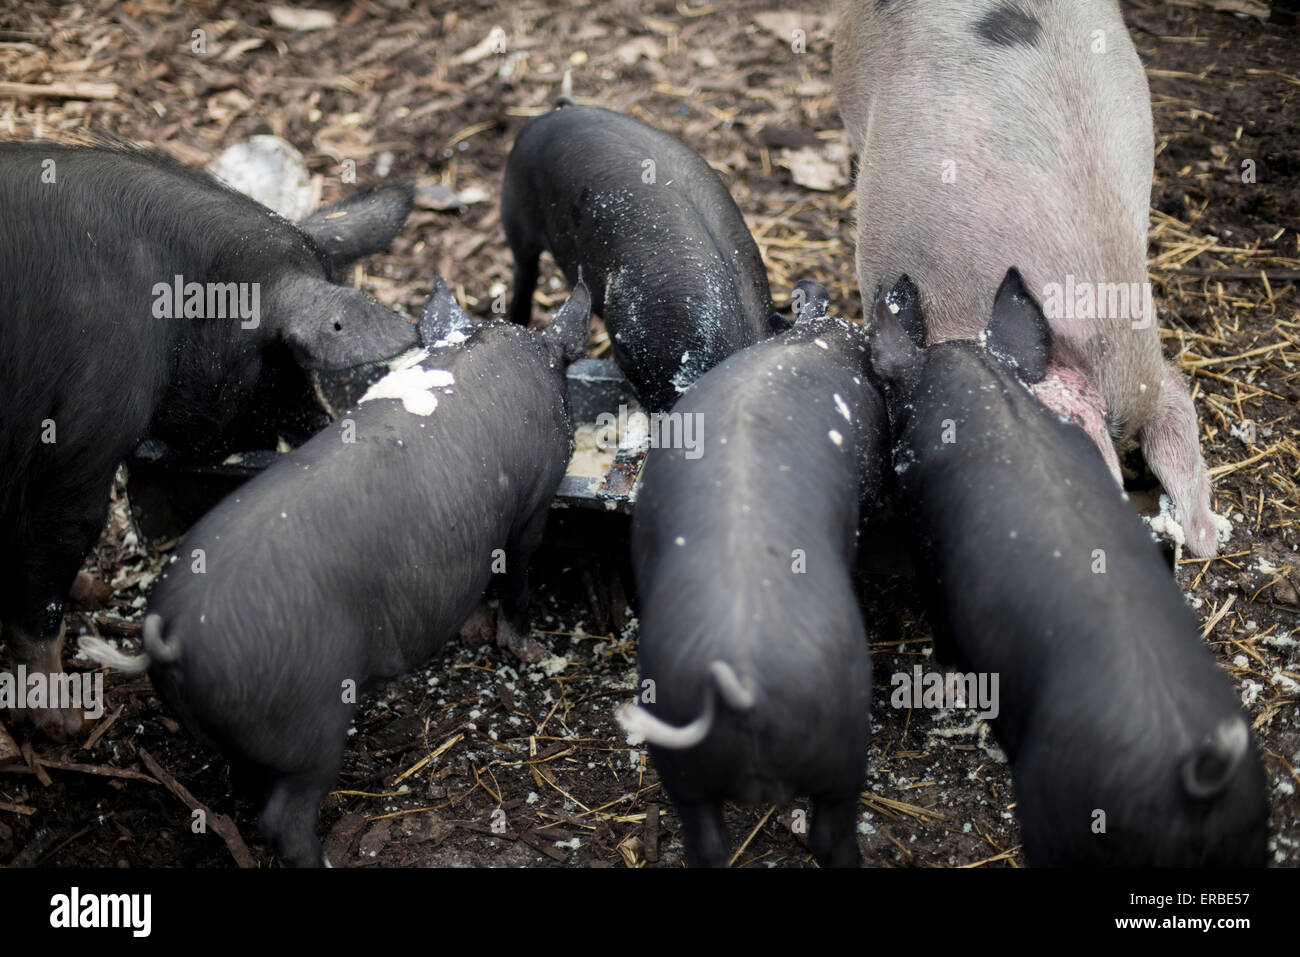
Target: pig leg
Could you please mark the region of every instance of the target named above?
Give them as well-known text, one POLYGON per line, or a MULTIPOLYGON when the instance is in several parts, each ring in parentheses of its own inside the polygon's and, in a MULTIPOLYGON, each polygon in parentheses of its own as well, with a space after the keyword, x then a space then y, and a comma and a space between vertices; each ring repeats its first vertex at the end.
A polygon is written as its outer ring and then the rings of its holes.
POLYGON ((496 623, 494 619, 493 610, 485 601, 477 607, 459 630, 459 638, 463 643, 473 646, 481 645, 495 639, 496 633, 496 623))
POLYGON ((330 866, 315 830, 320 805, 337 776, 337 766, 341 766, 341 751, 335 769, 330 774, 320 769, 298 775, 285 775, 276 778, 258 820, 259 827, 283 863, 296 867, 326 867, 330 866))
POLYGON ((1146 462, 1172 499, 1185 533, 1187 547, 1197 557, 1206 558, 1215 556, 1218 546, 1218 529, 1223 522, 1211 509, 1209 478, 1199 445, 1196 414, 1189 392, 1172 364, 1165 363, 1160 395, 1155 414, 1140 430, 1138 437, 1146 462))
POLYGON ((815 799, 810 834, 810 845, 821 867, 857 867, 861 865, 861 857, 856 834, 858 795, 854 792, 846 797, 825 795, 815 799))
POLYGON ((509 649, 519 660, 529 663, 536 663, 546 656, 546 649, 531 637, 531 630, 526 609, 526 598, 522 625, 518 616, 508 613, 504 601, 498 611, 496 636, 498 645, 509 649))
MULTIPOLYGON (((5 626, 4 632, 5 640, 13 655, 15 669, 20 665, 24 666, 28 675, 41 673, 52 676, 63 673, 62 656, 65 631, 62 620, 62 603, 57 604, 57 622, 53 639, 33 638, 30 633, 14 626, 5 626)), ((82 730, 83 716, 79 710, 46 707, 25 709, 15 713, 16 717, 25 716, 33 725, 54 740, 67 740, 77 735, 82 730)))
POLYGON ((513 296, 509 316, 512 322, 525 327, 529 326, 532 310, 533 296, 539 277, 539 260, 540 250, 534 249, 528 250, 510 243, 515 252, 515 260, 513 272, 513 296))
MULTIPOLYGON (((15 547, 18 553, 14 573, 1 583, 0 608, 5 640, 12 653, 14 666, 24 666, 28 674, 41 673, 52 676, 63 674, 62 655, 64 640, 64 599, 85 556, 92 550, 105 521, 112 478, 111 469, 98 485, 80 482, 34 479, 27 485, 27 527, 15 547), (68 502, 81 504, 80 513, 68 518, 68 502), (101 490, 86 496, 88 486, 101 490)), ((82 712, 69 708, 47 707, 18 711, 51 738, 62 740, 80 733, 84 722, 82 712)), ((85 474, 68 469, 65 474, 85 474)))
POLYGON ((507 549, 505 574, 499 588, 500 602, 497 624, 497 644, 507 647, 522 661, 533 662, 541 660, 546 654, 545 649, 531 637, 529 606, 529 566, 532 555, 540 544, 546 525, 547 511, 544 505, 531 517, 513 545, 507 549))
POLYGON ((730 843, 723 815, 723 809, 721 801, 697 804, 677 803, 676 808, 682 820, 684 832, 683 838, 689 864, 693 867, 727 867, 730 854, 730 843))

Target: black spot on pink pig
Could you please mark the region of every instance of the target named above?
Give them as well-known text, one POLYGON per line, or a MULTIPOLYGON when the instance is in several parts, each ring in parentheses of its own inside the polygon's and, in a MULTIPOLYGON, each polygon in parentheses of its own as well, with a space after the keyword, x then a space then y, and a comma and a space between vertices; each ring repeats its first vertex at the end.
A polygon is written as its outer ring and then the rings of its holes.
POLYGON ((1189 549, 1199 557, 1212 556, 1231 527, 1211 510, 1209 477, 1198 444, 1196 413, 1186 385, 1163 357, 1145 259, 1154 157, 1152 114, 1145 74, 1115 1, 1028 3, 1011 0, 914 0, 902 3, 841 0, 834 52, 834 77, 840 110, 857 159, 857 272, 865 301, 882 281, 888 288, 905 272, 919 289, 929 342, 974 338, 982 328, 1008 264, 1016 262, 1027 287, 1041 302, 1054 332, 1048 371, 1033 390, 1050 408, 1082 424, 1120 482, 1116 444, 1134 440, 1175 504, 1189 549))
POLYGON ((1198 634, 1197 624, 1149 531, 1113 481, 1084 431, 1041 405, 1028 390, 1047 373, 1051 344, 1049 324, 1013 269, 998 290, 981 340, 940 342, 922 350, 906 330, 924 325, 915 289, 904 276, 889 298, 877 300, 870 335, 873 366, 884 383, 894 437, 895 502, 911 520, 921 565, 930 575, 938 624, 945 624, 949 649, 969 671, 1000 676, 995 731, 1010 757, 1026 856, 1033 865, 1234 866, 1263 865, 1268 811, 1264 776, 1231 683, 1198 634))
POLYGON ((667 409, 693 381, 732 352, 756 342, 788 324, 773 312, 766 274, 756 246, 735 203, 718 174, 695 152, 675 138, 631 117, 601 108, 577 106, 563 96, 551 111, 530 121, 519 134, 508 160, 502 192, 502 222, 516 261, 511 319, 528 324, 541 252, 547 249, 572 283, 580 271, 592 290, 593 310, 602 316, 612 339, 613 355, 643 404, 652 410, 667 409))
MULTIPOLYGON (((267 381, 291 367, 338 368, 392 356, 416 342, 414 325, 355 290, 330 282, 337 266, 385 247, 405 220, 412 198, 409 186, 386 187, 330 207, 329 242, 313 223, 301 229, 205 174, 188 169, 164 157, 126 147, 0 142, 0 531, 0 622, 15 665, 46 674, 61 671, 64 596, 104 525, 113 473, 131 449, 148 437, 180 452, 218 453, 267 381)), ((55 736, 78 730, 81 714, 52 708, 22 712, 55 736)))
POLYGON ((808 794, 814 800, 809 843, 822 865, 857 865, 861 859, 856 834, 858 800, 866 772, 871 681, 867 636, 852 581, 860 516, 875 503, 887 454, 887 428, 882 398, 867 378, 866 342, 862 327, 820 315, 825 292, 810 295, 794 329, 735 354, 701 377, 675 406, 670 416, 697 443, 665 448, 664 433, 649 454, 633 519, 632 550, 639 604, 640 703, 619 712, 624 728, 643 736, 668 794, 682 819, 688 858, 696 866, 725 866, 730 855, 722 802, 768 803, 808 794))
POLYGON ((412 669, 438 652, 475 610, 490 585, 500 597, 499 638, 515 647, 528 635, 528 566, 571 452, 572 436, 565 368, 585 348, 590 298, 581 283, 547 329, 535 333, 505 321, 475 323, 457 308, 440 279, 420 325, 427 348, 371 387, 353 411, 235 491, 191 530, 152 593, 144 628, 144 656, 127 658, 96 641, 83 640, 83 649, 103 663, 148 670, 159 695, 195 735, 227 756, 241 785, 261 801, 260 827, 284 862, 294 865, 327 864, 315 832, 318 805, 338 776, 358 689, 412 669))

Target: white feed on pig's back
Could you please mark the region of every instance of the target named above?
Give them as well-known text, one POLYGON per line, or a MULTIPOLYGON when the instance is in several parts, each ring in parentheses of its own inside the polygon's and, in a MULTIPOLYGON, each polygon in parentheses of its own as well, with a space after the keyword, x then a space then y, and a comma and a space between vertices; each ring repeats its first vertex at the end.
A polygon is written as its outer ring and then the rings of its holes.
POLYGON ((682 353, 678 370, 673 376, 670 381, 677 393, 682 394, 690 387, 703 371, 700 367, 701 362, 691 362, 691 354, 689 350, 682 353))
POLYGON ((605 319, 607 324, 617 324, 616 339, 634 341, 643 335, 645 298, 644 291, 636 281, 636 270, 625 263, 612 271, 608 277, 604 293, 605 319))
POLYGON ((420 365, 413 365, 389 373, 368 389, 361 399, 361 403, 377 399, 399 399, 407 411, 414 415, 429 416, 437 409, 438 398, 434 390, 448 390, 456 383, 453 374, 447 370, 437 369, 427 369, 420 365))

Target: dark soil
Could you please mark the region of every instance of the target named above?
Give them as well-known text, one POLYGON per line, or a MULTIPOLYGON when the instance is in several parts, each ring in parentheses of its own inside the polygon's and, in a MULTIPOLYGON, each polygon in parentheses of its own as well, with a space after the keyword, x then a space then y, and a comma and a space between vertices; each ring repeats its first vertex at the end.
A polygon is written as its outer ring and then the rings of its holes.
MULTIPOLYGON (((577 97, 636 115, 683 139, 723 172, 763 251, 779 306, 799 277, 820 278, 848 316, 862 312, 852 266, 851 186, 816 192, 793 182, 784 145, 806 145, 848 168, 830 83, 830 18, 796 13, 757 14, 741 0, 519 4, 463 0, 443 14, 400 0, 316 4, 337 13, 337 28, 298 34, 273 25, 262 3, 87 2, 0 4, 0 80, 116 82, 115 100, 0 98, 0 136, 60 136, 94 125, 202 166, 227 146, 260 132, 278 133, 302 149, 327 201, 354 189, 339 182, 342 161, 355 160, 360 185, 374 181, 376 161, 392 153, 390 179, 484 191, 488 199, 455 211, 418 210, 389 253, 366 262, 355 281, 381 300, 417 313, 437 273, 481 316, 511 272, 496 205, 506 153, 525 119, 546 109, 570 68, 577 97), (508 35, 507 53, 465 58, 497 26, 508 35), (791 52, 793 28, 807 30, 807 52, 791 52), (207 54, 191 52, 192 30, 206 30, 207 54)), ((1150 73, 1158 147, 1151 256, 1167 348, 1194 377, 1206 456, 1215 473, 1215 510, 1233 517, 1235 533, 1218 560, 1183 560, 1178 579, 1210 631, 1208 640, 1246 702, 1271 786, 1270 861, 1286 867, 1300 864, 1300 644, 1293 633, 1299 611, 1299 380, 1300 50, 1294 28, 1218 13, 1197 2, 1125 4, 1134 39, 1150 73), (1242 182, 1244 160, 1253 161, 1254 182, 1242 182)), ((535 567, 534 626, 551 653, 540 665, 522 665, 499 647, 454 644, 437 660, 367 697, 336 790, 325 802, 319 823, 334 865, 681 866, 679 825, 642 750, 628 747, 611 714, 635 689, 636 622, 624 578, 625 519, 558 513, 535 567)), ((272 863, 248 804, 233 797, 224 760, 200 747, 164 711, 146 678, 108 675, 108 729, 79 745, 56 745, 8 724, 25 757, 0 768, 0 864, 48 866, 232 866, 234 858, 213 829, 193 834, 190 807, 150 775, 144 753, 213 812, 232 816, 258 864, 272 863)), ((932 634, 906 577, 863 574, 862 591, 874 637, 875 709, 870 777, 859 835, 865 860, 874 866, 1022 866, 1009 772, 988 728, 969 711, 917 712, 889 708, 889 675, 929 660, 932 634)), ((119 494, 100 548, 87 564, 88 607, 69 612, 69 633, 131 634, 164 555, 140 548, 119 494)), ((743 866, 812 866, 801 826, 808 804, 730 809, 728 819, 743 866)), ((563 284, 552 269, 538 299, 544 306, 562 297, 563 284)), ((608 342, 598 335, 590 354, 606 355, 608 342)))

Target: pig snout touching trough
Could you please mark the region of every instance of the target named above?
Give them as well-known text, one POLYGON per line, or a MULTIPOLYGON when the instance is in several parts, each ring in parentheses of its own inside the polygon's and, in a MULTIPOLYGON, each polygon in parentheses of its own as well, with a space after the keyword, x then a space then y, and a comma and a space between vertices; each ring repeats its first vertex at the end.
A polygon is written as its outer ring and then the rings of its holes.
POLYGON ((611 339, 614 357, 643 404, 653 411, 669 408, 693 381, 730 354, 789 325, 773 311, 764 264, 742 216, 721 178, 698 154, 674 138, 630 116, 595 107, 576 106, 563 97, 551 111, 530 121, 518 136, 507 162, 502 195, 502 223, 515 260, 512 320, 528 325, 541 252, 547 249, 572 284, 581 270, 592 291, 593 310, 603 318, 611 339))
MULTIPOLYGON (((573 441, 564 369, 584 351, 590 308, 589 293, 580 283, 548 328, 535 333, 503 320, 476 324, 461 312, 440 279, 420 324, 425 350, 372 386, 354 410, 238 489, 191 529, 151 596, 144 645, 155 690, 196 736, 223 752, 263 804, 258 824, 280 857, 291 865, 326 864, 315 830, 318 806, 337 777, 359 688, 412 669, 436 654, 474 612, 490 584, 500 597, 499 631, 504 641, 528 635, 528 564, 543 534, 548 508, 564 472, 573 441)), ((88 655, 120 666, 98 643, 82 642, 88 655)))
MULTIPOLYGON (((416 342, 414 325, 355 290, 331 282, 333 268, 386 246, 405 220, 411 201, 410 187, 392 187, 334 204, 326 221, 297 227, 215 180, 158 155, 125 147, 0 142, 0 485, 0 623, 15 665, 46 674, 62 672, 63 599, 104 524, 114 472, 132 448, 148 437, 179 451, 221 449, 223 437, 249 412, 265 370, 298 363, 315 368, 337 368, 393 356, 416 342)), ((53 707, 22 712, 55 737, 77 732, 80 713, 53 707)))
POLYGON ((810 844, 821 865, 856 865, 861 861, 856 835, 858 801, 866 771, 871 683, 867 636, 852 583, 860 515, 876 501, 887 451, 883 400, 867 379, 866 341, 861 327, 823 316, 826 295, 821 289, 788 332, 736 353, 700 378, 667 418, 683 441, 666 443, 660 418, 660 444, 649 453, 633 518, 632 549, 639 608, 640 702, 618 712, 624 728, 644 737, 668 794, 682 819, 687 857, 696 866, 726 866, 730 853, 722 802, 775 802, 806 794, 813 799, 810 844))
POLYGON ((1196 413, 1185 382, 1162 355, 1146 264, 1148 213, 1154 162, 1152 116, 1146 78, 1115 1, 1024 5, 1000 0, 919 0, 907 3, 841 0, 835 40, 833 73, 841 114, 857 158, 857 272, 865 300, 882 281, 888 288, 905 272, 920 291, 929 342, 973 338, 982 329, 1005 269, 1014 262, 1051 322, 1054 343, 1048 373, 1034 388, 1041 401, 1086 429, 1118 482, 1121 472, 1114 443, 1137 439, 1148 465, 1172 498, 1190 550, 1199 557, 1211 557, 1232 526, 1211 511, 1209 478, 1199 446, 1196 413))
POLYGON ((1010 758, 1026 857, 1033 865, 1215 866, 1263 865, 1268 811, 1265 778, 1231 682, 1202 640, 1195 620, 1150 533, 1115 484, 1082 428, 1051 413, 1027 388, 1047 374, 1053 330, 1013 269, 999 288, 980 342, 952 341, 919 348, 924 318, 915 288, 904 276, 888 298, 877 301, 870 333, 871 362, 885 389, 894 441, 894 501, 910 521, 920 562, 933 586, 932 602, 952 653, 968 669, 1000 678, 995 730, 1010 758))

